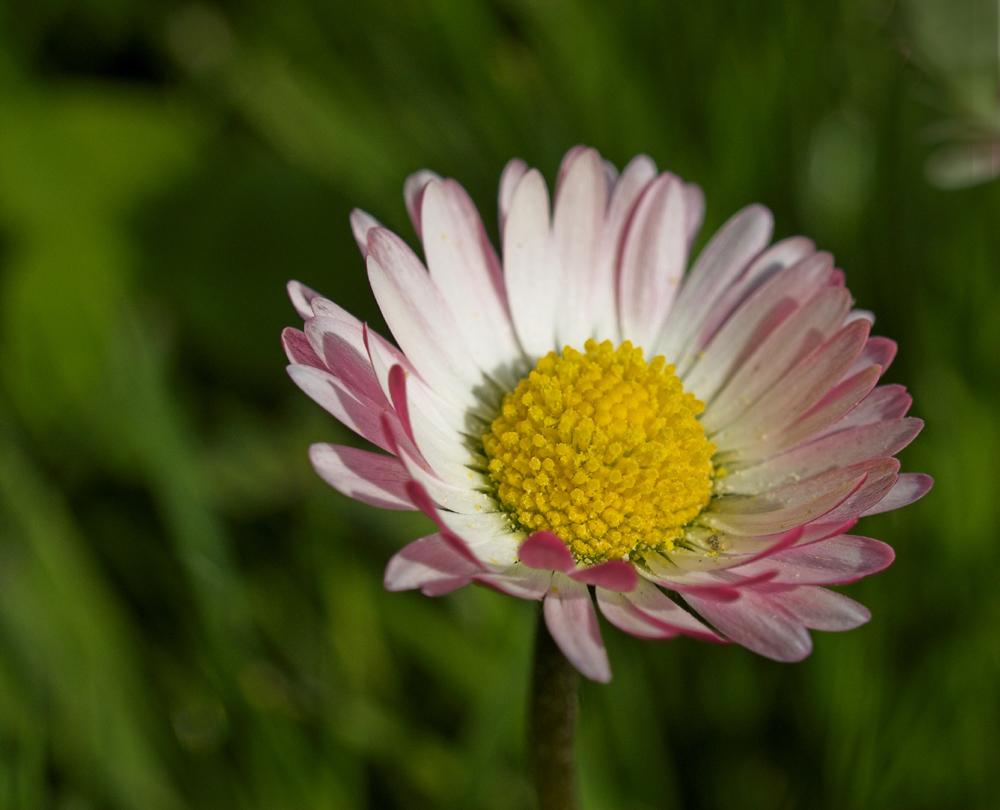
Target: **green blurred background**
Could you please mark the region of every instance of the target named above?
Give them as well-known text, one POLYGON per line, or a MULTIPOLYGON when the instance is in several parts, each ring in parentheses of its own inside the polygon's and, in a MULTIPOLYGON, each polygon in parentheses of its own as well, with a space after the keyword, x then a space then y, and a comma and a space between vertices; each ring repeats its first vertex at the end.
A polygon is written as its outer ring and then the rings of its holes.
POLYGON ((736 647, 638 641, 604 626, 615 677, 610 686, 583 685, 579 749, 585 806, 591 810, 674 808, 1000 808, 1000 611, 997 474, 1000 349, 1000 189, 987 158, 997 142, 997 9, 992 0, 888 0, 598 3, 594 0, 271 0, 229 0, 206 6, 167 0, 4 0, 0 5, 0 808, 104 809, 530 808, 524 748, 525 701, 536 606, 473 587, 440 599, 383 592, 381 574, 392 552, 427 529, 423 518, 356 505, 324 485, 308 467, 310 442, 354 440, 286 378, 279 329, 298 324, 283 285, 296 277, 383 329, 347 222, 349 209, 361 206, 414 242, 400 194, 405 175, 424 166, 461 179, 495 235, 497 177, 508 157, 521 156, 552 179, 563 152, 584 141, 620 165, 641 151, 706 190, 708 234, 740 206, 759 200, 775 210, 778 237, 804 232, 835 253, 861 306, 878 313, 877 331, 901 343, 887 380, 908 384, 928 428, 902 457, 905 469, 932 473, 938 486, 917 506, 863 521, 858 531, 892 542, 899 558, 887 572, 845 589, 873 609, 872 624, 848 634, 815 634, 816 653, 801 665, 779 665, 736 647))

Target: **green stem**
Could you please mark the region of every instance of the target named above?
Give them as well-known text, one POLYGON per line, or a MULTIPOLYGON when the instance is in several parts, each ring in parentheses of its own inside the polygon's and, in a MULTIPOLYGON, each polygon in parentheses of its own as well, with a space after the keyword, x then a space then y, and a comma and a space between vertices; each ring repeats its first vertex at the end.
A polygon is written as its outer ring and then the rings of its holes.
POLYGON ((578 808, 574 743, 577 709, 578 672, 566 659, 549 634, 541 611, 538 622, 532 681, 532 693, 530 711, 530 753, 532 760, 539 810, 574 810, 578 808))

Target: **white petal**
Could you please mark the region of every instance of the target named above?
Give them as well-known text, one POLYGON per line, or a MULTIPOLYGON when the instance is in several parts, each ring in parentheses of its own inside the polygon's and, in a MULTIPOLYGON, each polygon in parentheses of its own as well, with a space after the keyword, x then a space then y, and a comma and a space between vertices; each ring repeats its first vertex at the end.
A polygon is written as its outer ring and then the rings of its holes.
POLYGON ((500 266, 475 207, 462 187, 452 180, 428 183, 423 193, 421 212, 424 250, 431 278, 449 307, 460 331, 458 338, 468 349, 479 368, 510 390, 524 373, 522 355, 509 317, 500 266))
POLYGON ((552 232, 554 254, 561 267, 561 281, 557 314, 557 338, 561 348, 566 345, 580 347, 592 336, 595 311, 608 304, 609 289, 598 289, 598 261, 608 196, 607 180, 601 158, 595 150, 587 149, 569 161, 555 199, 552 232))
POLYGON ((381 229, 375 229, 371 238, 373 253, 368 256, 368 270, 371 287, 385 319, 402 350, 424 380, 442 397, 453 400, 460 406, 469 407, 479 404, 473 390, 482 384, 482 375, 467 349, 458 339, 460 333, 449 309, 428 275, 413 255, 398 238, 381 229))
POLYGON ((715 235, 700 254, 682 288, 655 353, 665 355, 668 362, 675 362, 686 347, 704 316, 732 283, 768 244, 773 228, 773 217, 768 209, 759 205, 751 205, 734 215, 715 235))
POLYGON ((707 346, 687 373, 682 376, 685 388, 702 401, 709 402, 741 364, 795 308, 811 298, 825 285, 833 269, 833 259, 828 253, 818 253, 793 266, 779 271, 752 292, 713 336, 707 346))
POLYGON ((547 627, 553 639, 566 657, 583 675, 593 680, 606 683, 612 678, 606 651, 602 642, 595 612, 587 586, 576 582, 563 575, 555 574, 552 579, 552 584, 544 600, 543 609, 547 627))
POLYGON ((850 295, 842 288, 833 287, 823 290, 782 322, 737 369, 722 390, 706 409, 699 420, 710 433, 729 425, 743 412, 776 384, 792 367, 826 340, 841 325, 850 306, 850 295))
POLYGON ((558 348, 556 344, 556 319, 561 300, 561 271, 551 249, 548 190, 540 173, 532 168, 523 176, 513 195, 503 235, 503 261, 508 298, 512 319, 523 349, 532 362, 558 348))
POLYGON ((424 192, 428 184, 435 181, 440 182, 442 178, 434 172, 426 169, 416 172, 408 177, 404 185, 404 197, 407 209, 418 237, 422 239, 422 205, 424 192))
POLYGON ((618 289, 622 336, 637 346, 646 348, 654 345, 663 323, 675 299, 687 262, 686 209, 682 185, 674 175, 664 174, 647 188, 637 206, 629 223, 622 252, 618 289))
POLYGON ((515 190, 521 179, 528 169, 527 164, 521 159, 512 159, 506 165, 502 173, 499 187, 498 202, 499 228, 502 242, 507 217, 515 190))
POLYGON ((511 566, 518 560, 518 546, 522 538, 516 534, 508 517, 502 512, 478 512, 474 514, 459 514, 443 510, 438 513, 443 523, 467 544, 472 553, 485 564, 490 565, 511 566))

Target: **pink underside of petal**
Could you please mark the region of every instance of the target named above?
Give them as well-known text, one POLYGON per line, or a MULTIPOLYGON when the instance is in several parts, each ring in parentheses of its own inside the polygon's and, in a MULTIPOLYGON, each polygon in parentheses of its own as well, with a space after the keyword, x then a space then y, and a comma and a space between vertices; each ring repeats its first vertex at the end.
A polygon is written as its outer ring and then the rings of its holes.
MULTIPOLYGON (((721 498, 713 511, 705 512, 702 519, 705 524, 717 530, 737 535, 757 536, 783 532, 819 519, 831 513, 862 488, 869 473, 861 464, 855 467, 839 470, 773 491, 766 498, 729 500, 721 498)), ((838 516, 823 522, 830 522, 847 519, 838 516)))
POLYGON ((926 495, 933 485, 933 479, 926 474, 914 473, 905 473, 900 475, 890 491, 882 498, 862 512, 862 516, 878 514, 900 508, 916 501, 926 495))
POLYGON ((417 482, 411 480, 406 483, 405 487, 407 495, 417 508, 433 520, 439 526, 441 539, 457 553, 481 570, 486 570, 481 562, 469 548, 467 544, 451 531, 441 518, 436 507, 424 488, 417 482))
POLYGON ((587 586, 564 577, 554 576, 552 585, 543 602, 543 611, 547 627, 553 639, 566 657, 584 676, 596 681, 604 683, 611 681, 611 671, 606 652, 602 642, 595 612, 587 586))
MULTIPOLYGON (((473 565, 457 552, 437 533, 410 543, 391 558, 385 571, 384 584, 389 591, 400 591, 420 588, 425 591, 438 584, 453 591, 456 583, 468 584, 479 571, 478 566, 473 565)), ((438 589, 433 595, 445 592, 438 589)))
POLYGON ((802 237, 791 237, 775 243, 750 264, 747 269, 739 278, 724 294, 703 320, 698 333, 698 339, 692 351, 702 351, 727 320, 759 287, 780 270, 793 266, 815 252, 815 246, 812 241, 802 237))
POLYGON ((884 458, 868 462, 869 472, 865 482, 853 495, 826 516, 825 520, 846 520, 858 517, 873 507, 889 493, 898 479, 899 461, 894 458, 884 458))
POLYGON ((407 404, 406 389, 406 373, 401 365, 393 365, 390 370, 388 379, 391 399, 393 407, 408 437, 413 440, 413 433, 410 422, 407 404))
POLYGON ((507 216, 514 193, 518 184, 529 168, 523 160, 513 159, 507 163, 502 173, 499 187, 498 200, 498 206, 499 228, 502 240, 507 216))
POLYGON ((730 574, 728 569, 714 574, 710 572, 694 572, 684 579, 654 580, 660 585, 683 595, 692 595, 712 601, 729 602, 738 600, 742 590, 770 582, 777 575, 776 571, 766 569, 747 577, 741 577, 730 574))
POLYGON ((783 321, 819 292, 824 285, 833 267, 833 258, 829 253, 821 252, 811 254, 800 261, 775 273, 751 292, 727 318, 703 347, 690 349, 680 370, 683 375, 686 390, 690 389, 696 396, 708 402, 726 385, 732 375, 742 368, 745 362, 783 321))
POLYGON ((312 317, 314 313, 311 303, 312 299, 318 297, 318 293, 305 285, 297 281, 289 281, 287 285, 287 290, 292 303, 299 315, 304 319, 312 317))
POLYGON ((433 181, 441 181, 440 176, 431 171, 424 169, 409 176, 404 184, 404 198, 408 212, 418 237, 422 239, 421 205, 424 192, 428 184, 433 181))
POLYGON ((326 369, 325 363, 320 358, 313 349, 305 335, 302 331, 287 326, 282 333, 282 344, 290 363, 305 365, 320 369, 326 369))
POLYGON ((818 630, 837 632, 850 630, 867 623, 872 617, 867 608, 852 599, 822 587, 804 586, 785 592, 769 595, 772 600, 791 613, 807 627, 818 630))
POLYGON ((626 228, 618 277, 618 299, 622 333, 637 346, 651 345, 658 335, 661 325, 677 294, 687 260, 685 208, 682 185, 674 175, 665 172, 645 189, 626 228))
POLYGON ((355 209, 351 212, 350 221, 353 235, 363 256, 367 256, 369 251, 368 242, 368 233, 374 228, 381 227, 380 223, 373 217, 367 213, 359 209, 355 209))
POLYGON ((892 384, 877 387, 853 410, 838 422, 828 428, 823 435, 853 427, 872 424, 881 421, 904 417, 912 404, 912 398, 901 385, 892 384))
POLYGON ((868 339, 862 352, 853 367, 849 370, 848 375, 856 372, 870 365, 879 365, 883 375, 895 358, 898 348, 896 342, 888 338, 877 336, 873 336, 868 339))
POLYGON ((771 434, 793 423, 819 402, 841 378, 858 355, 867 337, 869 325, 866 321, 857 321, 844 327, 798 363, 773 387, 752 405, 731 425, 713 435, 712 440, 721 452, 738 448, 764 434, 771 434))
POLYGON ((800 661, 808 656, 812 650, 811 640, 803 622, 789 611, 765 595, 750 591, 742 591, 738 600, 727 603, 716 602, 695 596, 685 596, 686 600, 715 627, 735 642, 759 654, 777 661, 786 662, 800 661))
POLYGON ((309 456, 314 467, 321 478, 343 494, 369 504, 383 508, 408 510, 415 509, 406 492, 405 485, 410 478, 397 458, 350 447, 327 444, 315 444, 310 447, 309 456))
POLYGON ((732 570, 741 575, 752 576, 767 570, 776 572, 773 584, 817 585, 846 584, 879 572, 888 567, 894 559, 894 553, 891 547, 882 542, 861 536, 840 535, 827 540, 789 549, 776 554, 765 560, 756 561, 732 570))
POLYGON ((640 611, 622 594, 598 589, 597 594, 597 600, 599 608, 608 621, 621 630, 635 636, 646 639, 659 640, 674 638, 679 634, 677 630, 668 627, 652 620, 640 611))
POLYGON ((687 346, 703 319, 732 283, 767 245, 773 230, 773 216, 764 206, 751 205, 734 215, 713 237, 696 260, 684 282, 656 353, 663 353, 669 358, 676 358, 687 346))
POLYGON ((570 578, 582 583, 601 587, 611 591, 626 592, 633 590, 637 586, 638 578, 634 566, 622 560, 610 560, 599 564, 575 570, 569 573, 570 578))
POLYGON ((572 554, 564 543, 553 533, 546 531, 539 531, 530 535, 520 546, 518 552, 520 561, 531 568, 544 569, 565 572, 572 572, 576 565, 572 554))
MULTIPOLYGON (((615 595, 628 602, 647 621, 671 631, 714 643, 726 643, 723 639, 700 621, 675 603, 650 582, 640 581, 638 588, 627 594, 615 595)), ((599 589, 598 596, 608 595, 599 589)))
POLYGON ((345 425, 364 438, 382 448, 391 452, 391 444, 387 443, 382 423, 384 409, 379 403, 358 398, 330 373, 305 365, 291 365, 287 369, 294 382, 308 395, 345 425))
POLYGON ((373 368, 362 338, 363 328, 359 322, 348 323, 320 315, 305 322, 305 333, 310 343, 332 374, 336 377, 360 400, 375 403, 381 409, 386 408, 388 404, 373 368))
POLYGON ((904 417, 851 428, 834 433, 825 433, 819 438, 794 448, 757 465, 733 472, 721 481, 719 491, 726 493, 755 493, 820 474, 836 467, 845 467, 877 458, 893 456, 910 443, 922 429, 922 420, 904 417))

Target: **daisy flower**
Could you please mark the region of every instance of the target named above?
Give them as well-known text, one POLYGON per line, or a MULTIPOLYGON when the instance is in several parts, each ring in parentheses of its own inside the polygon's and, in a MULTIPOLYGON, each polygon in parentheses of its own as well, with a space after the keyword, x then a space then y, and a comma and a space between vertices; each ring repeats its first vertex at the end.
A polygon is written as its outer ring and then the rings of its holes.
POLYGON ((837 631, 856 627, 871 618, 864 606, 823 586, 847 583, 886 568, 895 556, 887 544, 847 533, 862 516, 899 508, 923 496, 932 483, 926 475, 901 473, 893 455, 915 438, 923 422, 905 416, 912 400, 901 385, 877 385, 897 349, 890 339, 869 336, 873 315, 856 308, 832 256, 801 236, 771 243, 773 215, 759 204, 740 210, 714 235, 685 273, 705 207, 702 191, 639 155, 620 174, 593 149, 577 147, 564 156, 552 204, 542 174, 513 159, 502 173, 499 192, 500 256, 493 248, 475 206, 459 183, 422 170, 406 180, 404 199, 423 248, 423 262, 404 241, 361 210, 350 217, 374 294, 399 349, 341 308, 295 281, 289 295, 306 325, 283 333, 291 378, 316 402, 384 453, 328 444, 312 445, 310 459, 322 479, 352 498, 383 508, 423 510, 439 530, 408 545, 389 560, 384 583, 389 590, 419 589, 432 597, 477 582, 519 598, 540 600, 548 631, 570 662, 591 680, 606 681, 612 676, 593 604, 614 626, 644 639, 668 639, 682 634, 714 642, 734 641, 776 661, 799 661, 811 652, 809 629, 837 631))

